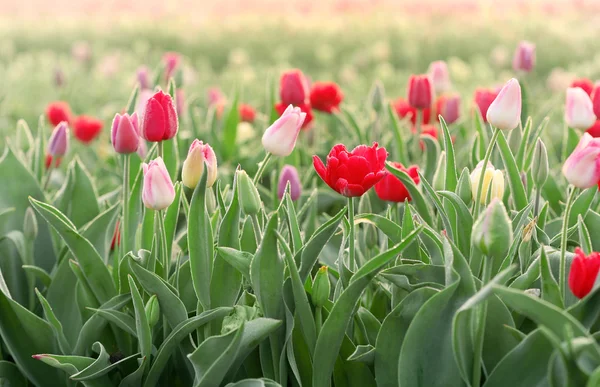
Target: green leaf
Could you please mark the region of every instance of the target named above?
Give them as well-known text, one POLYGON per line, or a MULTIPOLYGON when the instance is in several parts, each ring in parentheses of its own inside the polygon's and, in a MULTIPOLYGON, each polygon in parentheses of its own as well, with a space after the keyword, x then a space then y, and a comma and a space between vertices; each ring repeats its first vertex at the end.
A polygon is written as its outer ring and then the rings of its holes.
POLYGON ((561 294, 560 289, 551 271, 547 256, 543 245, 540 250, 540 272, 542 287, 542 299, 551 303, 559 307, 560 308, 564 308, 561 294))
POLYGON ((132 276, 128 276, 128 280, 135 312, 136 329, 138 338, 138 343, 142 357, 149 357, 152 351, 152 334, 151 329, 148 323, 143 301, 132 276))
POLYGON ((571 209, 569 219, 569 228, 576 224, 577 218, 580 215, 585 217, 590 208, 598 190, 596 186, 583 191, 575 200, 571 209))
MULTIPOLYGON (((126 112, 131 116, 135 112, 137 104, 137 100, 139 93, 140 89, 140 85, 136 84, 128 100, 126 108, 126 112)), ((143 117, 139 117, 140 119, 143 117)))
POLYGON ((22 386, 26 386, 27 382, 26 378, 22 375, 15 363, 13 363, 6 361, 0 360, 0 385, 10 387, 22 386))
POLYGON ((411 197, 413 205, 417 208, 419 214, 427 224, 431 225, 433 224, 430 211, 426 201, 423 195, 410 176, 405 172, 395 168, 390 164, 388 162, 386 165, 387 170, 400 180, 404 185, 409 193, 411 197))
POLYGON ((169 257, 169 262, 172 255, 172 248, 174 241, 177 228, 181 204, 183 187, 180 182, 175 182, 175 197, 173 203, 167 208, 166 213, 164 220, 164 224, 166 237, 167 257, 169 257))
POLYGON ((234 95, 232 104, 225 118, 222 131, 223 135, 222 144, 222 150, 224 159, 228 160, 234 155, 236 148, 237 126, 240 120, 239 115, 238 104, 239 96, 237 90, 234 95))
POLYGON ((128 375, 123 379, 119 385, 119 387, 139 387, 141 383, 146 367, 148 360, 147 356, 140 359, 138 359, 139 366, 136 371, 128 375))
POLYGON ((55 315, 50 305, 40 292, 39 292, 36 287, 35 291, 37 296, 44 311, 46 319, 51 325, 53 329, 55 337, 63 354, 68 354, 72 352, 71 347, 66 338, 64 334, 62 325, 55 315))
POLYGON ((397 115, 391 103, 387 105, 387 111, 388 119, 391 124, 395 142, 395 160, 396 160, 404 165, 408 165, 406 146, 403 139, 403 135, 401 132, 399 123, 397 115))
POLYGON ((446 161, 445 184, 445 190, 450 191, 455 191, 457 186, 458 180, 458 176, 456 168, 456 163, 454 147, 452 141, 447 125, 443 117, 439 116, 440 123, 444 136, 444 149, 446 153, 446 161))
POLYGON ((135 319, 126 313, 110 309, 100 309, 90 308, 90 310, 94 312, 101 317, 114 324, 132 336, 137 338, 137 333, 135 319))
POLYGON ((516 162, 504 135, 500 130, 497 141, 497 142, 508 177, 511 193, 517 210, 520 210, 524 208, 528 205, 528 201, 518 168, 516 162))
POLYGON ((581 215, 582 214, 578 214, 578 227, 579 241, 582 249, 587 256, 593 252, 593 247, 591 238, 588 230, 581 215))
POLYGON ((241 273, 245 278, 250 278, 250 265, 253 258, 254 254, 245 251, 241 251, 234 249, 226 247, 217 247, 217 251, 220 257, 241 273))
POLYGON ((402 228, 397 224, 389 219, 383 216, 376 214, 369 214, 360 214, 355 217, 355 224, 367 223, 375 226, 381 231, 389 238, 392 243, 397 243, 401 241, 402 228))
POLYGON ((430 135, 426 134, 420 136, 422 142, 425 146, 425 161, 423 165, 422 172, 425 177, 428 181, 432 181, 436 170, 438 165, 438 160, 440 152, 440 147, 438 141, 430 135))
POLYGON ((297 217, 295 208, 289 192, 286 186, 286 193, 284 197, 286 209, 286 215, 288 222, 288 227, 291 238, 292 246, 292 251, 295 253, 300 250, 303 244, 303 241, 297 217))

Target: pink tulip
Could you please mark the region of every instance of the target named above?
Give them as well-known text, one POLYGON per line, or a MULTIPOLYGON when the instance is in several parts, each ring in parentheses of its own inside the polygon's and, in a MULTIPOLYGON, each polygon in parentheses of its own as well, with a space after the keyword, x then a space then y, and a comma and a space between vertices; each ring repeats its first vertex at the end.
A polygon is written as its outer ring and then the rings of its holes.
POLYGON ((301 194, 301 188, 302 190, 300 179, 297 170, 294 166, 289 165, 285 165, 282 169, 279 179, 278 188, 278 197, 281 201, 285 192, 285 189, 289 181, 290 187, 290 196, 292 201, 295 201, 299 199, 301 194))
POLYGON ((573 153, 568 157, 563 166, 562 171, 568 182, 576 187, 583 189, 593 187, 598 184, 600 177, 600 138, 594 138, 588 133, 584 133, 573 153))
POLYGON ((207 94, 208 104, 209 106, 223 104, 226 99, 226 98, 222 91, 217 87, 211 87, 210 89, 209 87, 207 94))
POLYGON ((65 155, 67 151, 68 147, 68 134, 69 130, 67 122, 62 121, 54 129, 48 143, 47 152, 49 156, 56 157, 61 157, 65 155))
POLYGON ((139 83, 141 91, 142 90, 149 89, 151 88, 149 70, 147 66, 140 66, 137 70, 136 74, 138 83, 139 83))
POLYGON ((488 108, 486 115, 487 121, 493 126, 499 129, 508 131, 513 129, 518 126, 520 121, 522 101, 521 98, 521 89, 518 81, 514 78, 512 78, 504 85, 497 96, 488 108))
POLYGON ((434 89, 437 94, 441 94, 450 90, 451 84, 448 67, 445 61, 435 61, 430 64, 428 73, 432 81, 434 89))
POLYGON ((130 116, 127 114, 121 115, 117 113, 112 123, 111 137, 113 146, 116 152, 122 154, 128 154, 136 152, 139 146, 139 136, 138 117, 136 113, 134 113, 130 116))
POLYGON ((175 101, 176 111, 178 116, 183 116, 186 105, 185 100, 185 93, 183 89, 179 88, 175 90, 175 101))
POLYGON ((410 75, 407 92, 409 105, 416 109, 426 109, 431 107, 434 95, 434 91, 431 79, 428 75, 410 75))
POLYGON ((567 89, 566 98, 565 121, 571 127, 577 129, 585 130, 592 126, 596 120, 596 115, 594 114, 592 101, 587 93, 582 88, 576 87, 567 89))
POLYGON ((521 41, 517 47, 513 57, 513 69, 516 71, 530 72, 533 68, 535 64, 536 57, 535 52, 535 44, 525 41, 521 41))
POLYGON ((171 77, 178 66, 181 60, 181 55, 176 52, 168 52, 164 54, 162 59, 164 64, 165 70, 165 79, 167 80, 171 77))
POLYGON ((175 195, 174 187, 165 165, 161 157, 157 157, 148 164, 142 163, 144 178, 142 196, 143 203, 148 208, 155 210, 162 210, 167 208, 174 201, 175 195))
POLYGON ((213 149, 209 144, 205 144, 196 138, 192 143, 189 149, 188 155, 183 164, 182 171, 182 183, 189 188, 194 189, 202 177, 203 173, 207 172, 207 187, 212 187, 217 178, 217 159, 213 149), (207 167, 205 172, 205 162, 207 167))
POLYGON ((265 132, 262 138, 262 144, 266 151, 277 156, 287 156, 292 153, 299 133, 306 117, 306 113, 302 112, 300 108, 289 105, 280 118, 275 121, 265 132))
POLYGON ((460 95, 457 94, 441 95, 436 102, 437 114, 442 116, 448 125, 449 125, 457 121, 460 116, 460 104, 461 100, 460 95))
POLYGON ((148 101, 145 108, 141 134, 144 139, 151 142, 159 142, 173 138, 176 134, 178 130, 178 119, 172 97, 162 91, 157 91, 148 101))
POLYGON ((281 102, 285 105, 301 105, 306 103, 309 97, 309 89, 308 82, 302 71, 295 69, 283 73, 280 79, 280 96, 281 102))

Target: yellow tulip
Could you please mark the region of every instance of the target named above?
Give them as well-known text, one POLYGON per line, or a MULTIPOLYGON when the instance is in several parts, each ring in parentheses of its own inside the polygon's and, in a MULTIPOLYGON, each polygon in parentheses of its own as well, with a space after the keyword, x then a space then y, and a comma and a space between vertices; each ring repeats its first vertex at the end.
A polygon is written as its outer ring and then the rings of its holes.
POLYGON ((494 168, 490 163, 484 171, 482 163, 479 163, 470 176, 473 199, 475 201, 481 176, 483 175, 483 183, 480 198, 480 203, 485 205, 488 193, 491 189, 491 195, 490 200, 495 198, 502 199, 504 192, 504 177, 502 171, 494 168))

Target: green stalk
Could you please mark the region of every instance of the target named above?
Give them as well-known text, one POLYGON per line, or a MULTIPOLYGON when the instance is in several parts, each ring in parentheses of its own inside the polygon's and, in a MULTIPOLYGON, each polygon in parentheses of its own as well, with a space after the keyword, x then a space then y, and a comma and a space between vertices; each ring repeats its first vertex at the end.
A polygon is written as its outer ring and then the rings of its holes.
POLYGON ((350 228, 349 237, 349 265, 354 265, 354 269, 357 269, 359 266, 355 256, 355 236, 354 213, 354 206, 353 197, 348 197, 348 219, 350 228))
POLYGON ((416 112, 415 128, 416 130, 414 141, 414 157, 413 162, 418 163, 419 163, 420 159, 418 156, 420 155, 420 146, 421 142, 420 138, 422 130, 423 110, 421 109, 417 109, 416 112))
POLYGON ((475 199, 473 215, 473 219, 477 219, 479 213, 480 207, 480 199, 483 187, 484 179, 485 175, 485 171, 489 162, 495 144, 500 133, 500 129, 495 128, 494 132, 487 149, 485 154, 478 184, 476 192, 475 199))
MULTIPOLYGON (((481 361, 483 349, 483 344, 485 332, 485 325, 487 313, 487 300, 480 307, 478 319, 477 318, 478 323, 474 345, 474 351, 472 381, 472 387, 479 387, 481 378, 481 361)), ((491 258, 485 256, 482 278, 482 287, 488 283, 491 277, 492 266, 491 258)))
POLYGON ((566 205, 563 221, 562 229, 561 234, 561 247, 559 271, 560 274, 559 279, 561 292, 563 297, 563 301, 565 301, 567 296, 566 275, 567 277, 566 268, 566 254, 568 239, 567 232, 568 234, 568 222, 576 191, 576 188, 573 186, 569 186, 570 191, 566 205))
POLYGON ((166 232, 164 222, 163 210, 157 211, 159 233, 160 237, 160 254, 162 259, 163 269, 163 279, 168 282, 169 265, 170 261, 167 253, 166 232))
POLYGON ((266 168, 266 167, 272 156, 271 152, 267 152, 263 161, 259 164, 259 168, 257 172, 254 177, 253 182, 256 185, 259 181, 266 168))
POLYGON ((164 148, 163 141, 159 141, 161 142, 158 142, 157 149, 158 157, 164 158, 164 148))
POLYGON ((316 307, 315 310, 315 316, 316 334, 318 338, 322 328, 322 307, 316 307))
MULTIPOLYGON (((128 242, 129 242, 129 195, 130 197, 129 188, 129 180, 130 158, 130 154, 125 154, 123 158, 123 185, 122 189, 123 197, 123 210, 121 226, 120 244, 121 246, 121 257, 124 257, 130 250, 128 242)), ((118 268, 113 268, 113 270, 118 270, 118 268)))

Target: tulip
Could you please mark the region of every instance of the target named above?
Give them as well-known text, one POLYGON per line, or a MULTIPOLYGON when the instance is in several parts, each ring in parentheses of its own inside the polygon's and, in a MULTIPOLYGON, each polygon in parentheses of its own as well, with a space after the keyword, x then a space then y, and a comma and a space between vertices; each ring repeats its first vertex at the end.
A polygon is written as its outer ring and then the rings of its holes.
POLYGON ((597 118, 600 118, 600 81, 595 84, 592 94, 591 93, 591 97, 593 106, 594 115, 595 114, 597 118))
POLYGON ((329 299, 330 294, 331 290, 331 286, 327 266, 321 266, 317 272, 313 280, 311 296, 311 301, 315 307, 319 308, 325 305, 329 299))
POLYGON ((593 110, 593 104, 588 94, 582 89, 576 86, 576 88, 567 88, 566 98, 565 119, 568 126, 577 129, 585 130, 591 127, 596 120, 596 117, 593 110))
POLYGON ((182 181, 185 186, 192 189, 196 187, 202 176, 205 170, 205 164, 206 162, 207 182, 207 187, 212 187, 216 180, 217 176, 217 159, 213 150, 209 144, 204 144, 201 140, 195 139, 190 146, 187 157, 183 164, 182 171, 182 181))
POLYGON ((177 115, 178 117, 183 115, 185 111, 186 106, 185 93, 183 89, 179 88, 175 90, 175 103, 177 115))
POLYGON ((575 250, 575 256, 571 264, 568 281, 572 293, 578 298, 583 298, 590 293, 594 286, 600 267, 600 253, 596 252, 592 252, 587 257, 584 252, 578 247, 575 250))
POLYGON ((539 189, 543 186, 547 179, 549 172, 549 166, 548 159, 547 150, 542 140, 538 138, 534 151, 531 169, 533 181, 536 187, 539 189))
POLYGON ((39 228, 38 229, 38 224, 35 212, 32 207, 27 207, 24 218, 23 227, 23 234, 28 241, 35 241, 36 237, 37 237, 39 228))
POLYGON ((384 107, 385 97, 385 90, 383 85, 380 81, 376 81, 373 86, 369 94, 369 104, 374 110, 379 111, 384 107))
POLYGON ((308 102, 309 92, 308 82, 302 71, 295 69, 283 73, 280 79, 280 100, 285 105, 300 105, 308 102))
POLYGON ((74 122, 74 135, 77 139, 85 144, 88 144, 98 136, 103 126, 103 122, 97 118, 85 115, 81 115, 76 118, 74 122))
POLYGON ((496 170, 490 162, 483 171, 483 162, 480 162, 472 172, 470 176, 473 200, 476 200, 477 194, 477 189, 479 185, 480 178, 483 176, 484 179, 480 198, 480 203, 485 204, 488 195, 488 191, 491 190, 491 199, 497 198, 502 199, 504 192, 504 177, 501 170, 496 170))
POLYGON ((247 104, 240 104, 238 108, 241 122, 253 123, 255 119, 256 115, 256 113, 253 107, 247 104))
POLYGON ((460 115, 460 95, 456 94, 449 95, 443 95, 438 98, 436 102, 436 115, 443 117, 445 122, 449 125, 457 121, 460 115))
POLYGON ((518 126, 520 122, 521 110, 522 103, 521 100, 521 89, 518 81, 514 77, 504 85, 497 96, 488 108, 486 115, 487 120, 492 126, 505 131, 511 130, 518 126))
MULTIPOLYGON (((143 89, 139 92, 136 104, 135 111, 137 114, 140 121, 144 117, 146 106, 149 100, 153 95, 154 94, 152 90, 147 89, 143 89)), ((141 123, 140 126, 141 128, 141 123)))
POLYGON ((299 199, 301 195, 301 188, 302 190, 300 179, 297 170, 294 166, 288 165, 284 165, 280 174, 278 186, 278 198, 281 200, 283 197, 286 187, 289 182, 290 186, 290 190, 289 192, 292 200, 295 201, 299 199))
POLYGON ((590 79, 586 78, 581 78, 573 80, 570 86, 572 88, 574 88, 578 87, 584 90, 587 94, 591 96, 592 93, 594 88, 594 84, 590 79))
POLYGON ((165 70, 165 79, 167 80, 171 77, 178 66, 180 62, 181 58, 180 54, 175 52, 168 52, 164 54, 162 59, 164 64, 165 70))
POLYGON ((592 137, 596 138, 600 137, 600 120, 596 120, 594 124, 585 131, 590 134, 592 137))
POLYGON ((517 71, 530 72, 533 68, 535 64, 536 55, 535 54, 535 44, 525 41, 520 42, 515 51, 512 64, 514 70, 517 71))
POLYGON ((146 157, 148 152, 148 148, 146 142, 141 138, 139 138, 139 146, 137 152, 137 153, 142 160, 144 160, 146 157))
POLYGON ((92 56, 92 50, 90 44, 86 41, 78 41, 72 44, 71 53, 74 58, 78 61, 82 63, 88 62, 92 56))
POLYGON ((435 92, 439 94, 449 91, 451 88, 451 84, 448 67, 445 61, 435 61, 430 64, 429 68, 428 73, 432 81, 435 92))
POLYGON ((208 104, 209 106, 216 105, 223 103, 226 99, 225 95, 222 92, 218 87, 212 87, 208 89, 207 96, 208 104))
POLYGON ((262 144, 266 151, 277 156, 289 156, 294 149, 299 132, 306 117, 306 113, 302 112, 300 108, 289 105, 280 118, 275 121, 265 132, 262 138, 262 144))
MULTIPOLYGON (((397 177, 392 174, 388 174, 375 185, 375 192, 380 199, 385 201, 400 202, 411 201, 411 197, 405 185, 397 177)), ((406 169, 401 163, 395 162, 390 162, 391 165, 400 170, 406 172, 416 185, 421 181, 418 173, 418 167, 414 165, 406 169)))
POLYGON ((148 101, 145 108, 142 124, 141 136, 149 142, 159 142, 173 138, 176 134, 178 130, 178 119, 172 97, 162 91, 157 91, 148 101))
POLYGON ((47 154, 51 156, 52 158, 57 157, 61 157, 65 155, 67 151, 68 147, 68 134, 69 130, 67 122, 60 122, 54 129, 49 141, 47 148, 47 154))
POLYGON ((243 213, 247 215, 256 215, 260 210, 262 206, 260 195, 255 185, 252 180, 244 170, 237 170, 236 175, 238 194, 239 202, 243 213))
POLYGON ((130 116, 127 114, 122 115, 116 114, 112 124, 111 137, 113 146, 116 152, 122 154, 128 154, 136 152, 138 150, 140 141, 139 136, 138 121, 138 117, 136 113, 134 113, 130 116))
POLYGON ((148 164, 144 163, 142 165, 144 178, 142 196, 142 201, 147 208, 155 210, 163 210, 170 206, 175 197, 175 189, 163 160, 161 157, 157 157, 148 164))
MULTIPOLYGON (((393 103, 393 107, 399 117, 402 119, 408 118, 414 127, 416 124, 417 109, 409 105, 408 101, 404 98, 400 97, 393 103)), ((430 120, 431 110, 428 108, 423 109, 422 122, 423 125, 429 124, 430 120)))
POLYGON ((315 82, 312 86, 310 93, 310 102, 312 107, 316 110, 331 114, 339 110, 339 104, 343 101, 344 96, 339 86, 333 82, 315 82))
POLYGON ((67 102, 61 101, 57 101, 49 104, 46 109, 46 115, 49 122, 54 126, 58 126, 62 121, 70 123, 72 119, 72 115, 71 110, 67 102))
POLYGON ((365 145, 359 145, 350 152, 346 148, 343 144, 338 144, 333 147, 326 160, 327 164, 326 167, 318 156, 313 156, 313 164, 316 171, 323 181, 329 185, 333 190, 348 198, 361 196, 386 176, 385 162, 388 154, 385 148, 378 148, 378 144, 375 142, 371 148, 365 145))
MULTIPOLYGON (((304 121, 303 121, 301 129, 308 129, 314 117, 312 111, 310 104, 303 104, 296 106, 298 108, 304 113, 306 114, 304 121)), ((283 114, 289 105, 286 106, 282 103, 276 103, 275 108, 279 115, 283 114)))
POLYGON ((590 134, 584 133, 578 145, 565 162, 563 166, 562 171, 568 182, 576 187, 584 189, 595 186, 600 180, 600 139, 593 138, 590 134))
POLYGON ((513 234, 512 223, 504 206, 500 198, 494 198, 473 225, 472 234, 472 245, 481 251, 485 256, 490 257, 500 262, 504 259, 513 241, 513 234))
POLYGON ((434 91, 431 80, 428 75, 410 75, 407 91, 409 105, 416 109, 424 109, 431 108, 434 91))
POLYGON ((490 106, 497 96, 498 92, 492 89, 485 89, 481 88, 476 90, 475 89, 474 101, 484 121, 487 122, 487 113, 490 106))
POLYGON ((49 169, 52 165, 52 167, 57 168, 59 167, 62 160, 62 158, 60 157, 54 157, 49 154, 47 154, 44 160, 44 165, 46 169, 49 169))
POLYGON ((150 77, 149 70, 147 66, 140 66, 137 70, 136 74, 137 80, 140 86, 140 89, 143 90, 149 89, 152 87, 150 77))

